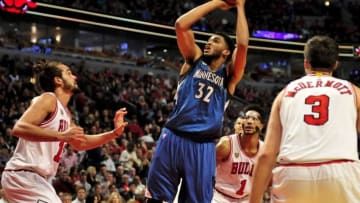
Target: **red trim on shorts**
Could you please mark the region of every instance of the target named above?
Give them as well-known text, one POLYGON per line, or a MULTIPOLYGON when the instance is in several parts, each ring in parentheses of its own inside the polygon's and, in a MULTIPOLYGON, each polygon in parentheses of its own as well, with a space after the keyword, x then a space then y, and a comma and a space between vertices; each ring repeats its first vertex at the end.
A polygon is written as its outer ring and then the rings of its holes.
POLYGON ((287 166, 304 167, 310 167, 323 165, 337 163, 354 162, 354 160, 340 159, 338 160, 331 160, 322 162, 310 163, 281 163, 277 166, 282 166, 287 167, 287 166))
POLYGON ((234 199, 235 200, 239 200, 244 198, 240 198, 229 196, 231 195, 226 194, 218 189, 216 187, 215 190, 224 196, 228 198, 234 199))

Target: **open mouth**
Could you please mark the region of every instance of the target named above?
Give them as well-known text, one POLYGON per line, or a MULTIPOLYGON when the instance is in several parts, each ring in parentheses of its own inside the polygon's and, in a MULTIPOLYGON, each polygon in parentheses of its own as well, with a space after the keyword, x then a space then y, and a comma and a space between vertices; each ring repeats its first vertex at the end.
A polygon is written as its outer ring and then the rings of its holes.
POLYGON ((209 52, 210 51, 210 47, 209 46, 205 46, 204 48, 204 52, 209 52))
POLYGON ((250 131, 254 129, 251 127, 244 127, 244 131, 250 131))

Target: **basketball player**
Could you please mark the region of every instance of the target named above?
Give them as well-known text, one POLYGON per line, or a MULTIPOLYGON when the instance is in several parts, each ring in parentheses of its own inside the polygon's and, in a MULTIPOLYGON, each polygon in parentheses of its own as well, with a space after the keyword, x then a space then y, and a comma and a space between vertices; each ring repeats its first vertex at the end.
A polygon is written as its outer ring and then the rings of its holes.
POLYGON ((48 180, 56 174, 61 156, 64 148, 67 143, 77 150, 87 150, 102 145, 115 138, 122 133, 127 123, 122 120, 127 112, 125 108, 120 109, 116 113, 114 120, 115 129, 111 131, 94 135, 85 135, 83 129, 72 122, 71 114, 67 107, 69 101, 74 92, 78 87, 76 81, 76 76, 73 75, 69 67, 59 62, 52 61, 48 62, 43 61, 33 67, 38 76, 37 80, 40 84, 40 86, 45 92, 33 99, 31 104, 22 116, 15 124, 12 131, 13 135, 19 137, 16 148, 12 157, 7 163, 3 173, 1 183, 6 196, 10 202, 33 203, 60 203, 61 201, 54 189, 48 180))
POLYGON ((221 137, 216 146, 216 156, 217 160, 216 173, 216 179, 214 195, 211 203, 243 203, 248 202, 248 196, 250 192, 252 176, 253 176, 253 170, 258 153, 264 143, 260 139, 260 135, 264 125, 264 111, 257 105, 249 105, 244 108, 245 116, 243 117, 238 117, 234 126, 235 134, 221 137))
POLYGON ((359 117, 360 105, 360 92, 359 88, 347 81, 333 77, 332 73, 338 66, 338 46, 334 40, 326 36, 315 36, 307 41, 304 51, 304 64, 306 75, 288 84, 279 94, 274 101, 269 120, 263 149, 260 153, 258 163, 255 167, 253 183, 250 198, 250 203, 260 203, 265 188, 273 171, 271 199, 272 203, 302 203, 306 202, 327 203, 349 203, 360 202, 360 166, 357 151, 357 134, 360 130, 360 121, 359 117), (273 170, 275 162, 279 163, 273 170))
POLYGON ((180 179, 182 178, 182 183, 179 195, 179 202, 187 202, 208 203, 212 201, 216 161, 215 156, 215 145, 214 140, 221 135, 224 111, 230 95, 234 94, 235 88, 243 75, 246 62, 249 35, 245 12, 245 0, 238 0, 234 6, 237 10, 236 49, 230 37, 224 34, 215 34, 208 39, 203 52, 195 42, 194 33, 191 29, 194 23, 200 20, 203 16, 216 9, 220 8, 225 9, 230 8, 228 4, 220 0, 212 0, 196 7, 178 18, 175 25, 176 30, 178 47, 185 61, 180 70, 180 79, 175 97, 175 103, 174 108, 165 125, 157 142, 156 150, 149 171, 146 198, 148 203, 165 201, 173 202, 180 179))

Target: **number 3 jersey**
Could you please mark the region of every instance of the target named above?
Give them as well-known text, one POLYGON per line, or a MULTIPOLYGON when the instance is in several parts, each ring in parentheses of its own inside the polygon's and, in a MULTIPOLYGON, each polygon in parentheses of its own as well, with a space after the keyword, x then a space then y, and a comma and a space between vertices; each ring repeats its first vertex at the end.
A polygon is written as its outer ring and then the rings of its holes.
MULTIPOLYGON (((5 170, 27 170, 35 172, 42 176, 47 178, 55 176, 64 147, 65 143, 57 141, 49 142, 34 142, 19 138, 18 142, 13 155, 11 159, 8 161, 5 170)), ((55 131, 62 132, 66 130, 70 125, 71 118, 70 114, 67 109, 63 107, 58 99, 55 111, 44 121, 40 125, 41 128, 55 131)))
POLYGON ((339 79, 326 75, 316 76, 318 75, 307 75, 290 83, 284 90, 284 95, 281 101, 280 114, 281 124, 283 127, 280 150, 278 157, 279 163, 293 163, 316 162, 338 159, 358 160, 357 149, 357 136, 356 123, 357 119, 356 98, 355 92, 351 83, 347 81, 339 79))
POLYGON ((185 74, 180 77, 180 78, 175 97, 175 102, 173 110, 165 126, 180 136, 186 137, 194 141, 212 141, 216 138, 220 137, 222 128, 223 119, 223 115, 227 104, 228 98, 226 71, 225 65, 223 65, 216 71, 211 71, 206 63, 202 60, 198 60, 195 65, 185 74))
MULTIPOLYGON (((248 156, 242 149, 240 143, 239 137, 237 134, 229 135, 231 150, 230 154, 228 158, 217 165, 216 170, 216 177, 215 190, 224 195, 233 198, 238 199, 242 199, 247 198, 250 192, 253 173, 255 161, 259 153, 254 156, 248 156)), ((263 142, 259 140, 259 145, 258 152, 263 145, 263 142)))

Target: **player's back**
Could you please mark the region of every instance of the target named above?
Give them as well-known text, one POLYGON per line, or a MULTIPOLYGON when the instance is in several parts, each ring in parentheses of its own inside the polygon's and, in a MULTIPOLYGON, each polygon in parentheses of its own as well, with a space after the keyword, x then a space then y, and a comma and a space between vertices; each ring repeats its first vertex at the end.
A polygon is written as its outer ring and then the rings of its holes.
POLYGON ((353 89, 352 84, 347 81, 328 76, 323 76, 308 75, 290 83, 285 89, 284 96, 281 101, 280 115, 281 123, 283 130, 280 152, 277 160, 282 163, 291 162, 299 163, 310 162, 317 162, 340 159, 346 159, 357 160, 357 136, 356 125, 357 115, 355 93, 353 89))

